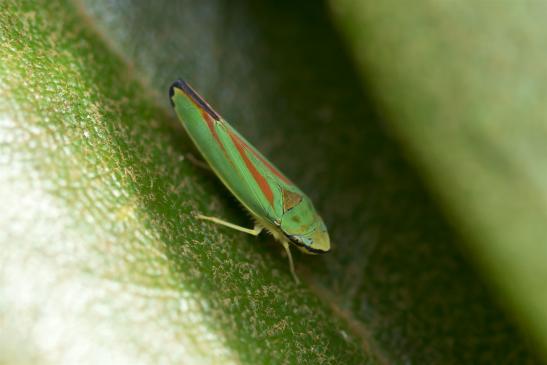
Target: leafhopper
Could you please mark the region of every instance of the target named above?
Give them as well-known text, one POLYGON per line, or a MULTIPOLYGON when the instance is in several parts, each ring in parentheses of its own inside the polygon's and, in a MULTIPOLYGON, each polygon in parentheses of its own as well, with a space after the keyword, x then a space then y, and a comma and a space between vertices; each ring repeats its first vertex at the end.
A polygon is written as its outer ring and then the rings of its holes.
POLYGON ((172 104, 184 128, 211 169, 228 189, 251 214, 255 222, 254 228, 250 229, 233 224, 216 217, 198 215, 197 218, 209 221, 256 236, 263 230, 270 232, 283 246, 288 256, 291 274, 298 283, 289 244, 294 245, 306 254, 320 254, 330 251, 330 241, 326 226, 314 207, 310 199, 227 122, 196 92, 185 81, 177 80, 170 86, 169 95, 172 104))

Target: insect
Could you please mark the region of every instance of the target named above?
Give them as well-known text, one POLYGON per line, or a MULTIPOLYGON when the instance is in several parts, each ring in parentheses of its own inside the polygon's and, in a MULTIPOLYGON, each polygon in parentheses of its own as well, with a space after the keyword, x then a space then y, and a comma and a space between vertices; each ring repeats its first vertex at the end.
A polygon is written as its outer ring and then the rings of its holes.
POLYGON ((310 199, 227 122, 196 92, 185 81, 177 80, 170 86, 169 93, 171 103, 183 126, 208 165, 228 189, 251 214, 255 222, 254 228, 245 228, 211 216, 197 215, 197 218, 209 221, 256 236, 264 229, 270 232, 283 246, 288 256, 291 274, 298 283, 289 244, 293 244, 303 252, 309 254, 320 254, 330 251, 330 239, 325 224, 316 211, 310 199))

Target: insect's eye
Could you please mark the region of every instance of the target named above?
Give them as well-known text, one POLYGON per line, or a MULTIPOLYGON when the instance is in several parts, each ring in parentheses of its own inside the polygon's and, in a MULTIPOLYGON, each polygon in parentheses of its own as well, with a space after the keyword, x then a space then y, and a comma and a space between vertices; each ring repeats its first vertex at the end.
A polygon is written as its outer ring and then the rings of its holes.
POLYGON ((287 235, 287 236, 291 241, 300 246, 308 246, 312 244, 313 242, 309 238, 299 235, 287 235))

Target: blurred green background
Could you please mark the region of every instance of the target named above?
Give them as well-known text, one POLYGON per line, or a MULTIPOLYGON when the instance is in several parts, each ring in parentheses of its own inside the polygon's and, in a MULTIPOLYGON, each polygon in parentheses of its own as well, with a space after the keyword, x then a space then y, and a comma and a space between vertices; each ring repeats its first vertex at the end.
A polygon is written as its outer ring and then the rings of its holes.
POLYGON ((186 363, 251 364, 537 364, 547 354, 547 123, 546 119, 547 79, 547 7, 540 2, 486 1, 439 2, 369 1, 333 0, 329 2, 251 1, 141 1, 137 0, 27 1, 0 1, 0 277, 0 364, 186 363), (219 216, 250 227, 247 215, 212 175, 187 162, 187 153, 196 153, 169 106, 166 90, 175 78, 187 79, 219 112, 309 194, 328 225, 334 246, 332 253, 317 257, 295 254, 296 267, 303 284, 294 285, 281 247, 265 234, 257 239, 191 218, 195 212, 219 216))

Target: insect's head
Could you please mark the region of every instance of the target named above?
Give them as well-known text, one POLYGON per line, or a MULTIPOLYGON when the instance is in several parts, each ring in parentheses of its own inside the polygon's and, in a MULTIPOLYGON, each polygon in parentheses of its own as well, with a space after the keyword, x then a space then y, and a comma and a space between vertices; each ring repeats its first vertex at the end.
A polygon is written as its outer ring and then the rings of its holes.
POLYGON ((314 229, 313 231, 301 234, 288 235, 289 240, 298 248, 303 252, 307 254, 319 254, 326 253, 330 251, 330 239, 327 231, 322 229, 314 229))
POLYGON ((330 239, 325 224, 314 208, 311 202, 307 197, 303 197, 296 205, 284 213, 281 220, 280 228, 286 237, 303 252, 309 254, 319 254, 328 252, 330 249, 330 239))

